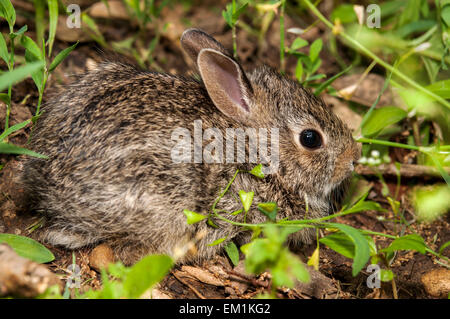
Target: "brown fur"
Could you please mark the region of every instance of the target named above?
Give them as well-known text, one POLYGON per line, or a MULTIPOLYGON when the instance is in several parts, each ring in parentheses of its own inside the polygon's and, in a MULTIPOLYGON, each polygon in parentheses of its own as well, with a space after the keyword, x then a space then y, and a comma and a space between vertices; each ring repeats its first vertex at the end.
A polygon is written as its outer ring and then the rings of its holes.
MULTIPOLYGON (((87 74, 47 105, 33 132, 32 149, 48 156, 49 160, 29 158, 25 161, 22 183, 28 193, 31 208, 46 215, 45 241, 72 249, 101 242, 109 242, 123 262, 132 263, 147 253, 163 253, 174 254, 174 250, 191 240, 202 230, 207 230, 206 236, 197 243, 198 254, 186 256, 182 262, 198 260, 211 257, 225 245, 208 246, 212 241, 225 236, 243 241, 248 240, 248 235, 242 229, 217 220, 213 221, 221 227, 215 229, 202 222, 188 226, 182 209, 188 209, 204 214, 208 214, 212 204, 238 168, 249 169, 254 165, 246 164, 173 164, 170 154, 174 143, 171 139, 171 132, 177 127, 189 128, 193 137, 193 121, 202 119, 203 128, 218 127, 225 137, 225 129, 231 127, 280 128, 280 166, 277 172, 261 180, 249 174, 239 174, 229 193, 237 195, 239 190, 255 191, 255 202, 276 201, 280 208, 277 218, 301 219, 305 217, 305 195, 308 199, 309 217, 324 216, 330 212, 333 195, 342 192, 342 186, 352 169, 351 162, 357 160, 359 151, 348 129, 321 100, 315 97, 297 83, 264 66, 242 78, 249 90, 244 98, 250 109, 246 116, 230 117, 219 111, 210 98, 204 84, 189 78, 143 71, 129 65, 107 62, 87 74), (314 128, 325 136, 324 147, 314 151, 302 148, 297 135, 305 128, 314 128)), ((217 42, 197 30, 191 30, 192 40, 200 49, 211 47, 225 56, 229 56, 217 42), (197 35, 201 40, 195 43, 197 35)), ((240 203, 230 194, 220 201, 218 208, 234 211, 240 208, 240 203)), ((292 243, 311 241, 311 230, 304 230, 291 236, 292 243)), ((253 207, 247 216, 247 223, 265 222, 265 217, 253 207)), ((242 221, 243 214, 227 218, 242 221)), ((192 50, 188 52, 195 61, 196 51, 192 50)))

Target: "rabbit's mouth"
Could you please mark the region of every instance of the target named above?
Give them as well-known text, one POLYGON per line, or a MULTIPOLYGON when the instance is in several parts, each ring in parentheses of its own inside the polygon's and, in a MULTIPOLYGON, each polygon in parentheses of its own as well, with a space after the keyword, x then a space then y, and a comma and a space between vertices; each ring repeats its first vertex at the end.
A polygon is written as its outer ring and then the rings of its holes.
POLYGON ((351 173, 348 173, 345 178, 340 181, 339 183, 335 184, 331 191, 329 196, 330 202, 333 212, 337 211, 340 208, 342 201, 346 195, 349 187, 351 178, 350 179, 351 173))

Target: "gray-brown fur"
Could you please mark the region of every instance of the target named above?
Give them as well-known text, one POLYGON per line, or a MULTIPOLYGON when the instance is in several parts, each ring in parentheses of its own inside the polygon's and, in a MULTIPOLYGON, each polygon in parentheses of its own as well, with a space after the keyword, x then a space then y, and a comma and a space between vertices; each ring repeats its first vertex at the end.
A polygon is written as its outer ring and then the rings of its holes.
MULTIPOLYGON (((211 257, 224 245, 208 246, 212 241, 225 236, 243 241, 248 237, 241 229, 215 219, 218 229, 207 226, 204 222, 188 226, 182 209, 208 214, 212 204, 238 168, 249 169, 253 164, 174 164, 171 157, 171 150, 175 143, 171 139, 172 131, 177 127, 189 128, 192 134, 194 121, 202 119, 204 129, 211 127, 219 128, 225 137, 225 129, 231 127, 280 128, 280 166, 277 172, 262 180, 248 174, 239 174, 230 191, 236 195, 240 189, 256 192, 254 202, 276 201, 280 208, 277 218, 305 218, 305 194, 308 199, 310 217, 324 216, 330 212, 333 195, 340 193, 351 170, 351 163, 358 158, 359 150, 346 126, 319 100, 295 82, 266 67, 259 68, 243 78, 243 100, 251 108, 249 112, 238 109, 233 119, 225 114, 230 110, 228 105, 215 106, 204 84, 193 79, 138 70, 133 66, 110 62, 100 65, 66 89, 64 93, 47 104, 33 132, 32 149, 48 156, 48 160, 29 158, 25 161, 22 183, 28 196, 31 209, 42 212, 46 218, 44 239, 49 243, 73 249, 102 242, 110 243, 124 262, 131 263, 148 253, 174 253, 174 249, 193 239, 198 232, 206 228, 207 235, 197 243, 197 255, 187 255, 182 261, 193 261, 211 257), (298 142, 298 135, 304 128, 316 128, 326 136, 326 146, 316 151, 305 150, 298 142)), ((210 37, 200 31, 190 29, 186 33, 183 48, 192 44, 189 54, 194 61, 203 49, 213 49, 211 55, 220 54, 229 57, 228 53, 210 37)), ((226 195, 217 206, 233 212, 241 207, 232 195, 226 195)), ((266 218, 253 207, 247 215, 247 223, 264 222, 266 218)), ((306 230, 290 236, 293 243, 311 241, 311 232, 306 230)), ((227 218, 242 221, 243 214, 227 218)))

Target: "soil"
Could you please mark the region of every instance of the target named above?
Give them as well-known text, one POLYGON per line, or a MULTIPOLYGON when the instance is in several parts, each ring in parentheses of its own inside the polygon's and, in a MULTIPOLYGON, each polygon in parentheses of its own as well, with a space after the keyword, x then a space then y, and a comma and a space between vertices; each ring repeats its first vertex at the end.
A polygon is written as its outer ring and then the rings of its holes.
MULTIPOLYGON (((254 278, 244 273, 242 262, 234 268, 224 255, 191 268, 177 267, 163 280, 154 292, 153 297, 172 298, 250 298, 270 288, 270 276, 266 273, 254 278)), ((227 47, 231 48, 231 32, 222 19, 219 8, 223 8, 225 3, 208 1, 185 9, 176 5, 172 10, 162 10, 160 23, 171 22, 170 31, 163 33, 154 53, 155 64, 163 71, 180 74, 192 74, 191 68, 183 57, 178 40, 182 31, 189 26, 197 26, 212 34, 227 47), (178 19, 181 14, 185 19, 178 19)), ((317 287, 299 285, 292 289, 279 289, 279 298, 393 298, 392 285, 383 283, 381 289, 369 289, 365 282, 369 273, 364 270, 354 278, 352 275, 351 260, 321 245, 319 272, 315 275, 317 287)), ((10 233, 33 237, 30 227, 39 222, 40 217, 32 212, 22 212, 20 190, 15 187, 14 179, 21 167, 16 156, 0 155, 0 165, 5 165, 0 172, 0 233, 10 233)), ((392 266, 399 298, 435 298, 440 297, 429 293, 423 282, 423 276, 434 270, 443 269, 434 255, 403 251, 398 253, 392 266)), ((49 79, 44 96, 44 103, 53 95, 57 95, 61 88, 72 81, 71 75, 86 72, 90 63, 114 58, 131 61, 130 57, 124 57, 100 47, 89 39, 79 45, 58 67, 49 79)), ((261 46, 258 38, 238 28, 238 55, 245 70, 264 63, 279 69, 279 26, 275 18, 267 32, 261 46)), ((359 228, 390 234, 398 234, 399 228, 406 234, 412 232, 393 222, 395 218, 385 197, 381 195, 381 184, 377 178, 367 177, 372 186, 368 199, 379 202, 388 211, 384 213, 369 211, 339 218, 335 221, 359 228)), ((94 247, 87 247, 73 252, 57 247, 47 246, 57 258, 47 266, 53 272, 65 276, 74 255, 82 273, 82 291, 91 288, 97 289, 101 287, 100 274, 89 266, 89 255, 94 247)), ((29 119, 35 111, 38 95, 32 80, 28 79, 13 87, 11 125, 29 119)), ((425 239, 430 248, 437 250, 444 243, 450 240, 450 214, 429 224, 412 223, 411 228, 425 239)), ((105 18, 101 24, 101 30, 107 41, 124 39, 136 32, 135 24, 122 20, 115 24, 105 18)), ((411 221, 415 218, 409 196, 412 186, 434 182, 426 178, 403 178, 399 195, 406 220, 411 221)), ((330 77, 340 70, 334 56, 321 52, 323 61, 319 71, 330 77)), ((30 133, 30 126, 10 137, 9 142, 25 147, 30 133)), ((302 36, 309 41, 327 36, 322 25, 317 24, 302 36)), ((286 28, 307 26, 312 22, 311 18, 302 20, 292 18, 287 15, 286 28)), ((315 249, 313 245, 293 250, 305 261, 315 249)), ((34 37, 34 21, 21 17, 17 23, 19 28, 26 23, 29 27, 28 35, 34 37)), ((286 69, 288 76, 293 76, 296 60, 288 57, 286 69)), ((392 157, 399 161, 407 161, 409 152, 405 154, 393 150, 392 157)), ((70 43, 57 39, 55 43, 54 53, 67 47, 70 43)), ((383 237, 374 237, 378 248, 389 244, 383 237)), ((4 126, 5 107, 0 103, 0 127, 4 126)), ((339 46, 343 57, 351 61, 352 56, 343 46, 339 46)), ((396 184, 396 179, 387 179, 388 186, 394 191, 396 184)), ((287 32, 287 44, 291 43, 296 36, 287 32)), ((2 20, 1 31, 6 32, 7 28, 2 20)), ((149 28, 149 42, 155 31, 149 28)), ((445 249, 444 255, 450 258, 450 249, 445 249)), ((20 1, 13 1, 16 7, 20 7, 20 1)), ((374 97, 364 96, 366 101, 374 97)), ((373 82, 366 85, 373 87, 373 82)))

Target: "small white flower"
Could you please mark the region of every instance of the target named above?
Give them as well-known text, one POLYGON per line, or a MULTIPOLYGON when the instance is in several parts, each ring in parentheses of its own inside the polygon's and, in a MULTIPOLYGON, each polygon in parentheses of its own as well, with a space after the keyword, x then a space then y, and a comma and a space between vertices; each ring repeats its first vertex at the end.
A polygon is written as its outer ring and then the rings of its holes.
POLYGON ((415 48, 414 49, 415 52, 419 52, 424 51, 431 47, 431 43, 430 42, 426 42, 424 43, 423 43, 419 45, 415 48))
POLYGON ((373 150, 371 151, 371 155, 374 159, 375 157, 375 159, 380 157, 380 152, 377 150, 373 150))
POLYGON ((305 30, 300 28, 290 28, 286 31, 289 33, 290 33, 294 34, 299 35, 303 34, 305 30))
POLYGON ((366 164, 367 162, 367 158, 363 156, 364 157, 361 157, 358 161, 358 163, 362 164, 366 164))
POLYGON ((370 158, 369 157, 367 161, 368 165, 374 166, 375 164, 376 166, 376 162, 375 158, 371 157, 370 158))

